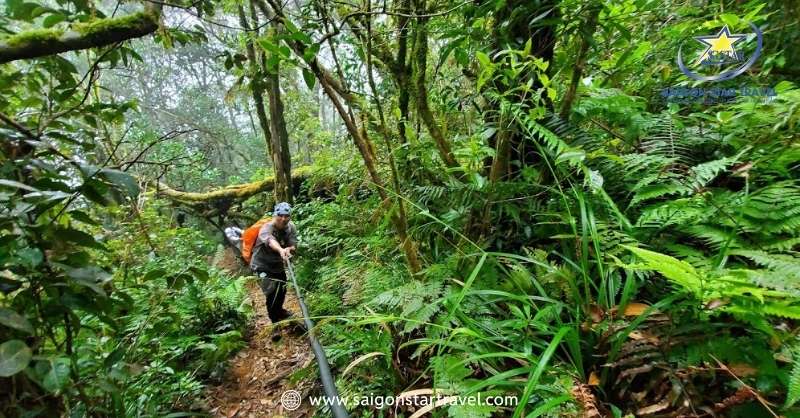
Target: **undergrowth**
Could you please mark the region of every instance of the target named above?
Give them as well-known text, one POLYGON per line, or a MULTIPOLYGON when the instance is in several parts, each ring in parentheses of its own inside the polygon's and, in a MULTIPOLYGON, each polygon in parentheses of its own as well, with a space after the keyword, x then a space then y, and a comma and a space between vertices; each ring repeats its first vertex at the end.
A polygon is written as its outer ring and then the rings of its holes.
MULTIPOLYGON (((736 134, 742 124, 779 133, 788 126, 753 125, 741 104, 739 117, 703 129, 718 132, 721 141, 697 133, 698 115, 639 112, 634 119, 642 136, 637 147, 623 148, 579 122, 520 117, 520 124, 539 142, 539 157, 550 162, 549 173, 530 171, 504 182, 430 183, 406 191, 414 236, 427 260, 427 268, 415 278, 406 271, 388 219, 390 211, 373 197, 358 196, 359 181, 342 184, 336 198, 300 204, 296 214, 305 252, 299 273, 334 366, 349 373, 336 381, 343 396, 397 395, 411 389, 433 389, 449 394, 515 394, 520 406, 443 406, 436 414, 454 416, 549 416, 685 414, 727 414, 731 416, 770 416, 769 408, 792 416, 798 396, 794 321, 800 316, 797 281, 800 275, 797 247, 800 184, 796 180, 796 146, 791 141, 741 142, 736 134), (457 231, 469 230, 470 224, 485 223, 481 240, 474 241, 457 231), (474 221, 479 202, 490 202, 491 209, 474 221), (555 178, 561 183, 546 188, 539 181, 555 178)), ((610 118, 601 104, 622 93, 596 89, 581 104, 576 113, 610 118)), ((788 110, 798 91, 789 87, 761 110, 777 114, 788 110)), ((350 405, 353 413, 371 417, 379 408, 350 405)))

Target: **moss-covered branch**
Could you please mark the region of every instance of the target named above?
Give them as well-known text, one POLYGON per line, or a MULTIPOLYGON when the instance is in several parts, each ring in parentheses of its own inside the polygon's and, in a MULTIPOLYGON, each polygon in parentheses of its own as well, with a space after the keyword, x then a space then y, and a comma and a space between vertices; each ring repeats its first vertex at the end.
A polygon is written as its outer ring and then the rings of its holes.
MULTIPOLYGON (((448 141, 435 118, 428 104, 428 92, 429 86, 426 82, 428 44, 427 27, 427 18, 417 20, 416 31, 416 40, 413 54, 415 59, 413 64, 414 82, 414 98, 417 105, 418 112, 435 144, 440 156, 445 164, 451 168, 458 168, 460 165, 453 154, 448 141)), ((420 14, 426 14, 425 1, 420 1, 418 5, 420 14)))
MULTIPOLYGON (((206 192, 190 192, 178 191, 160 183, 157 190, 157 195, 163 197, 188 205, 196 205, 207 204, 219 201, 241 201, 260 193, 273 190, 275 183, 275 177, 271 176, 260 181, 228 186, 206 192)), ((301 183, 310 177, 313 172, 313 167, 307 166, 299 167, 292 171, 292 179, 295 184, 301 183)))
POLYGON ((144 36, 154 32, 158 27, 161 14, 161 6, 156 4, 146 3, 144 11, 117 18, 99 19, 83 23, 74 23, 68 29, 62 28, 33 29, 0 39, 0 63, 5 63, 17 60, 34 58, 66 52, 104 46, 127 40, 144 36))

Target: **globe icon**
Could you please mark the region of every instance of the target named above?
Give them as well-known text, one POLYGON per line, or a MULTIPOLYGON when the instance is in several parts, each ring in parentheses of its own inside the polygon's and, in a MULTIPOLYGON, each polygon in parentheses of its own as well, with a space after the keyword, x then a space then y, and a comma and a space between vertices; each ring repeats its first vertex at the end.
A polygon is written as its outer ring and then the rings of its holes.
POLYGON ((286 410, 293 411, 299 408, 301 401, 301 396, 299 392, 294 390, 288 390, 282 394, 280 402, 286 410))

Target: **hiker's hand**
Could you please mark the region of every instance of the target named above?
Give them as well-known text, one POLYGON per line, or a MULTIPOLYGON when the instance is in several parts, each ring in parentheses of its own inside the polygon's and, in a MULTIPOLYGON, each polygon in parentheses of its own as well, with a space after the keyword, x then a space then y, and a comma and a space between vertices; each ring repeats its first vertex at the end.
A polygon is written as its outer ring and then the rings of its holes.
POLYGON ((291 253, 289 248, 285 248, 281 250, 281 256, 284 260, 288 261, 291 256, 291 253))

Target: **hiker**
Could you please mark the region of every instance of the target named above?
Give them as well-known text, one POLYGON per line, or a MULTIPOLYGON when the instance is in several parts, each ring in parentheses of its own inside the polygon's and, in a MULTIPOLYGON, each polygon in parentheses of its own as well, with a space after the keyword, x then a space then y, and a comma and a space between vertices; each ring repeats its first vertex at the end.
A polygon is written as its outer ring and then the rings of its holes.
POLYGON ((260 285, 265 296, 268 315, 272 322, 275 323, 292 317, 292 313, 284 309, 283 305, 286 293, 287 278, 284 266, 284 262, 289 260, 296 248, 297 242, 296 226, 290 221, 291 207, 287 202, 279 202, 274 208, 272 220, 262 225, 254 245, 250 264, 251 268, 260 279, 260 285))

